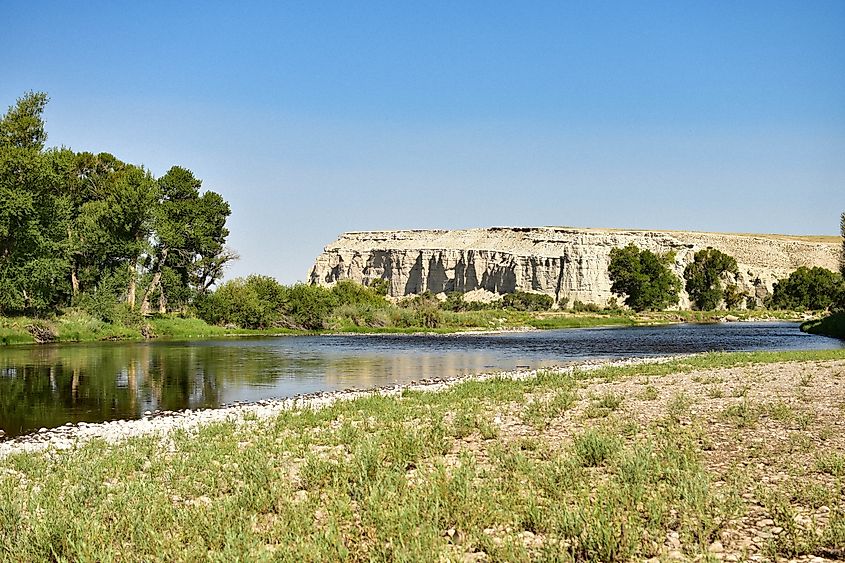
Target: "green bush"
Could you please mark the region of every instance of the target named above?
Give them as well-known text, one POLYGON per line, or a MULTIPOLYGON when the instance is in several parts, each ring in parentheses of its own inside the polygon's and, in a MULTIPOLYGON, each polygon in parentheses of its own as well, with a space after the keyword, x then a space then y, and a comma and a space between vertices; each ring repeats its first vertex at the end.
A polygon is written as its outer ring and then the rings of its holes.
POLYGON ((579 300, 574 300, 572 307, 573 312, 589 312, 593 313, 600 312, 604 309, 595 303, 584 303, 579 300))
POLYGON ((501 307, 518 311, 545 311, 551 309, 554 301, 551 296, 544 294, 518 291, 504 295, 501 307))
POLYGON ((242 328, 259 329, 285 325, 283 308, 288 300, 288 289, 271 277, 258 275, 252 275, 246 278, 238 278, 225 282, 213 293, 197 300, 197 308, 200 318, 211 324, 222 325, 232 324, 242 328))
POLYGON ((501 301, 495 301, 488 303, 477 301, 469 302, 464 299, 464 294, 460 292, 449 292, 445 301, 441 302, 440 307, 445 311, 457 312, 476 311, 488 310, 501 308, 501 301))
POLYGON ((404 300, 400 302, 400 307, 407 309, 413 312, 413 322, 410 326, 416 326, 426 328, 437 328, 441 326, 443 318, 440 308, 440 301, 429 291, 404 300))
POLYGON ((608 272, 612 284, 611 289, 614 294, 625 296, 624 303, 636 311, 653 310, 660 310, 677 303, 680 289, 680 280, 667 266, 675 259, 672 254, 660 257, 648 250, 641 250, 632 243, 623 248, 615 248, 611 250, 608 272))
POLYGON ((812 310, 822 310, 837 304, 842 301, 845 286, 841 275, 821 267, 800 267, 787 278, 774 283, 774 290, 770 300, 770 306, 777 309, 812 310))
POLYGON ((330 290, 338 306, 348 305, 357 306, 365 305, 373 307, 384 307, 388 305, 387 301, 379 288, 367 287, 348 279, 337 282, 330 290))
POLYGON ((324 324, 337 304, 337 297, 330 290, 320 286, 298 283, 288 289, 288 298, 284 308, 285 315, 296 327, 309 330, 315 330, 324 328, 324 324))

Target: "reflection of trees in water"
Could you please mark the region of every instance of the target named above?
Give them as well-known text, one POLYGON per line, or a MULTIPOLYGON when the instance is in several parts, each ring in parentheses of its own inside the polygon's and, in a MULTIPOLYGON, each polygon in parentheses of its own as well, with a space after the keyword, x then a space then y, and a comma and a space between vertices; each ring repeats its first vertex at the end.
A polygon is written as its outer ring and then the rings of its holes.
MULTIPOLYGON (((145 410, 217 407, 224 399, 223 391, 241 386, 270 386, 269 395, 278 396, 298 391, 296 385, 286 387, 289 383, 311 381, 316 388, 368 387, 415 379, 455 375, 469 371, 481 371, 494 360, 487 354, 424 353, 343 351, 342 347, 314 351, 310 346, 244 346, 233 343, 115 343, 9 348, 0 350, 0 427, 11 435, 43 427, 54 427, 68 422, 108 420, 139 417, 145 410)), ((227 400, 238 398, 236 391, 227 400)))
POLYGON ((66 422, 89 421, 137 417, 146 409, 174 409, 216 406, 219 401, 218 370, 203 364, 211 350, 200 347, 173 347, 142 344, 117 345, 45 346, 3 350, 0 354, 0 427, 11 435, 45 426, 57 426, 66 422))

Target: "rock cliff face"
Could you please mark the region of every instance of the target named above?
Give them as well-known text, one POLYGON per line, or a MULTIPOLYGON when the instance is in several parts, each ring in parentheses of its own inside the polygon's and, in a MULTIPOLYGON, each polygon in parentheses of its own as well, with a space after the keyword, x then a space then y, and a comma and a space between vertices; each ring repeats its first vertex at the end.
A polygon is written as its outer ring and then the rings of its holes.
MULTIPOLYGON (((772 291, 772 284, 800 266, 821 266, 835 271, 838 267, 840 242, 839 237, 806 237, 779 235, 750 235, 695 232, 560 228, 499 228, 452 230, 422 230, 351 232, 343 234, 318 257, 309 277, 313 284, 330 285, 342 279, 350 279, 366 284, 379 277, 388 280, 390 295, 396 297, 428 291, 435 293, 455 291, 464 292, 482 289, 497 293, 508 293, 517 290, 549 294, 559 303, 579 301, 604 305, 613 297, 607 272, 611 249, 633 243, 639 247, 660 253, 675 252, 674 270, 680 277, 696 251, 708 247, 716 248, 736 258, 740 270, 736 283, 746 294, 760 300, 772 291)), ((689 308, 688 296, 682 291, 680 308, 689 308)))

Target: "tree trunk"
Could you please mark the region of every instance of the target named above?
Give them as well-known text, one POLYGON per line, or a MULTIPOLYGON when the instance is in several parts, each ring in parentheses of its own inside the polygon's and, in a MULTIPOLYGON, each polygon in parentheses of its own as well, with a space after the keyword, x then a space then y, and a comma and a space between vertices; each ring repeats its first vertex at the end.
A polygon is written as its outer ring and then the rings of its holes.
POLYGON ((134 310, 136 297, 136 263, 134 260, 129 263, 129 275, 130 277, 128 285, 127 296, 127 303, 130 309, 130 310, 134 310))
POLYGON ((167 303, 165 294, 163 286, 159 282, 159 314, 164 315, 167 311, 167 303))
POLYGON ((156 287, 160 285, 162 267, 168 255, 168 249, 164 248, 159 259, 156 264, 153 277, 144 294, 140 312, 142 316, 148 316, 150 313, 150 298, 156 287))
POLYGON ((78 295, 79 291, 79 282, 77 274, 77 266, 75 262, 71 272, 72 294, 74 296, 78 295))

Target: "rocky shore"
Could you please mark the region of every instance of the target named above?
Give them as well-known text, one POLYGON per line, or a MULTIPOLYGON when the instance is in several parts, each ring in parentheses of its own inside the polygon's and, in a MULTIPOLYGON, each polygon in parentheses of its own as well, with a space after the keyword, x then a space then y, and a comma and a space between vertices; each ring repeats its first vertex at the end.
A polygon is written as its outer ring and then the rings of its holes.
MULTIPOLYGON (((471 374, 446 378, 423 379, 406 384, 399 384, 367 389, 353 389, 297 395, 292 397, 231 404, 218 408, 211 409, 171 411, 146 411, 141 419, 119 420, 96 423, 69 423, 52 429, 42 428, 36 432, 0 442, 0 459, 14 453, 40 451, 50 449, 68 449, 94 439, 101 439, 113 443, 134 437, 152 434, 164 435, 176 429, 189 430, 217 422, 230 421, 240 423, 272 417, 283 411, 298 408, 320 409, 341 400, 350 400, 369 395, 398 396, 405 390, 424 391, 438 391, 469 380, 482 381, 495 377, 522 379, 536 376, 537 370, 519 369, 508 371, 471 374)), ((561 372, 570 372, 575 369, 592 370, 605 367, 667 362, 671 357, 636 358, 608 361, 592 360, 572 363, 552 369, 561 372)))

